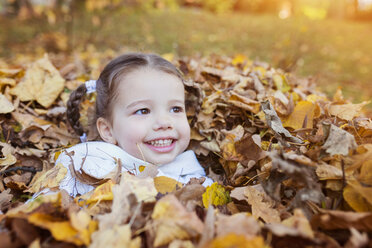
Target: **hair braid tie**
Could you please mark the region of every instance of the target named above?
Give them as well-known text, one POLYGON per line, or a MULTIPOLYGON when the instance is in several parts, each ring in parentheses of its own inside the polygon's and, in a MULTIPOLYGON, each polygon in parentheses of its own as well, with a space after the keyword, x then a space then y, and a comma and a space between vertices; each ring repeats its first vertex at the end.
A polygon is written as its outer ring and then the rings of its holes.
POLYGON ((96 91, 96 80, 88 80, 90 81, 86 81, 85 84, 87 90, 86 94, 88 94, 92 93, 96 91))

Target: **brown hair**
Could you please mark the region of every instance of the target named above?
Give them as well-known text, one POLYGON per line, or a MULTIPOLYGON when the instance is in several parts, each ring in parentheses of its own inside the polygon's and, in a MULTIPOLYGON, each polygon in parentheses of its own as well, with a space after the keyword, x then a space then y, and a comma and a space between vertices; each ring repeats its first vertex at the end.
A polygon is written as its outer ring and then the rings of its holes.
MULTIPOLYGON (((106 118, 111 121, 111 113, 113 105, 117 96, 117 89, 121 80, 127 74, 134 70, 145 67, 147 67, 174 75, 184 82, 182 74, 173 64, 159 56, 154 54, 134 53, 127 53, 114 59, 107 64, 101 73, 96 83, 96 90, 97 94, 96 101, 96 106, 95 121, 100 117, 106 118)), ((79 107, 81 102, 87 91, 85 84, 81 84, 75 91, 71 93, 70 97, 67 103, 67 120, 79 136, 83 135, 84 131, 83 127, 79 121, 80 117, 79 107)))

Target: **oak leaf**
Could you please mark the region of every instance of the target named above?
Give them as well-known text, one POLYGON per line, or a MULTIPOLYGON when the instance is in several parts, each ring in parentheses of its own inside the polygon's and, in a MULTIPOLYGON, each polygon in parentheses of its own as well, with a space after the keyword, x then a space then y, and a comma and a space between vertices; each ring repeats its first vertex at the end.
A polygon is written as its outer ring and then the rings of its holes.
POLYGON ((257 187, 247 186, 245 189, 244 193, 246 197, 247 202, 251 205, 252 211, 252 215, 257 219, 261 218, 265 223, 276 223, 280 222, 280 214, 276 208, 274 207, 275 203, 266 195, 264 191, 260 191, 255 188, 257 187))

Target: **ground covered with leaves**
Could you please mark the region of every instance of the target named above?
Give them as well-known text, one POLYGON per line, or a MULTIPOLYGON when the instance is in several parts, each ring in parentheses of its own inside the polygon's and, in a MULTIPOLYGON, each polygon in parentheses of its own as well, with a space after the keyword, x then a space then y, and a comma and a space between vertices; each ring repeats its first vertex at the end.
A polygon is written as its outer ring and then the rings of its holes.
MULTIPOLYGON (((96 186, 96 190, 72 199, 65 191, 58 191, 58 185, 67 170, 54 162, 63 149, 80 142, 65 120, 66 102, 71 91, 86 80, 98 78, 99 73, 114 54, 89 51, 70 58, 51 54, 39 59, 24 57, 11 65, 0 63, 0 227, 1 247, 73 247, 80 246, 103 247, 216 247, 372 247, 372 120, 363 116, 362 108, 367 102, 353 104, 344 99, 339 90, 332 99, 317 91, 310 80, 297 78, 262 62, 248 60, 244 56, 226 57, 221 56, 172 58, 167 55, 186 75, 188 115, 192 129, 190 147, 215 183, 205 189, 199 180, 192 180, 184 186, 171 179, 157 176, 157 167, 147 166, 138 176, 117 170, 104 178, 86 178, 83 171, 76 172, 78 179, 96 186), (56 194, 43 195, 31 201, 26 202, 33 194, 45 188, 56 189, 56 194)), ((88 96, 81 106, 82 122, 86 127, 90 120, 95 94, 88 96)), ((91 131, 87 137, 95 137, 91 131)))

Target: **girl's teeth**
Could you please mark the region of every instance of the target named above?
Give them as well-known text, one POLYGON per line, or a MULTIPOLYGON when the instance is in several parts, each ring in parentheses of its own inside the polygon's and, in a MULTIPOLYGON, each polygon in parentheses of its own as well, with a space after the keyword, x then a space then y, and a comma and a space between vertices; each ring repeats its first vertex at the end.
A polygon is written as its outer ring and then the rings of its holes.
POLYGON ((153 146, 158 146, 163 147, 171 145, 172 141, 172 139, 168 139, 164 140, 160 140, 150 141, 150 144, 153 146))

